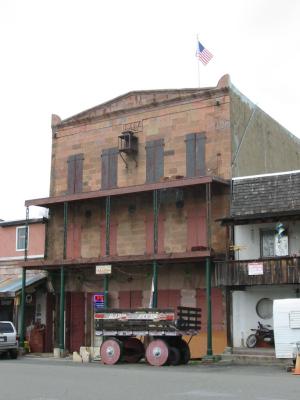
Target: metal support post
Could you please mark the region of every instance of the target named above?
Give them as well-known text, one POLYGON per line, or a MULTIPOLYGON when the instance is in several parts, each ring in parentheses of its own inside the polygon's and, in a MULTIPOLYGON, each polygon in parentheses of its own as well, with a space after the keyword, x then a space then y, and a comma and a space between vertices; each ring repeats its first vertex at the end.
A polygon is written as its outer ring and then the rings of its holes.
POLYGON ((212 322, 211 301, 211 261, 209 257, 207 257, 206 260, 206 292, 207 312, 207 355, 208 357, 212 356, 213 353, 212 348, 212 322))
POLYGON ((104 308, 108 308, 108 292, 109 282, 109 278, 107 274, 105 274, 104 277, 104 308))
POLYGON ((25 300, 26 292, 25 294, 26 276, 26 270, 23 266, 22 271, 22 280, 21 299, 21 307, 20 312, 21 310, 20 321, 20 347, 24 347, 25 331, 25 300))
MULTIPOLYGON (((158 214, 159 210, 158 197, 158 190, 154 190, 153 193, 153 209, 154 219, 153 240, 153 253, 157 255, 158 249, 158 214)), ((157 306, 157 297, 158 275, 158 265, 156 260, 153 260, 153 264, 152 291, 153 289, 152 298, 152 308, 156 308, 157 306)))
POLYGON ((157 261, 155 260, 153 260, 153 276, 152 281, 153 285, 152 290, 153 288, 152 299, 152 308, 157 308, 157 273, 157 261))
MULTIPOLYGON (((106 199, 105 215, 106 227, 106 255, 108 256, 110 253, 110 226, 111 206, 111 200, 110 196, 107 196, 106 199)), ((104 308, 108 308, 108 295, 109 281, 109 277, 108 275, 104 275, 104 308)))
POLYGON ((110 253, 110 221, 111 205, 111 201, 110 196, 107 196, 106 199, 106 208, 105 212, 106 228, 106 255, 109 255, 110 253))
MULTIPOLYGON (((26 270, 24 266, 22 269, 22 280, 21 297, 20 318, 20 347, 24 347, 25 333, 25 309, 26 287, 26 270)), ((29 211, 29 207, 26 207, 26 215, 25 230, 24 251, 24 260, 26 263, 28 256, 28 229, 29 211)))
POLYGON ((59 331, 59 347, 62 354, 64 351, 65 346, 64 339, 64 317, 65 295, 65 291, 64 268, 65 267, 61 266, 60 271, 60 310, 59 331))
POLYGON ((211 249, 211 184, 209 183, 207 184, 206 185, 206 216, 207 234, 207 246, 210 251, 211 249))
POLYGON ((68 203, 66 202, 64 202, 64 225, 63 242, 63 259, 65 260, 67 257, 67 234, 68 216, 68 203))
MULTIPOLYGON (((60 315, 59 322, 59 346, 61 353, 64 353, 65 347, 65 331, 64 333, 65 323, 64 317, 65 311, 65 279, 64 266, 61 266, 60 271, 60 310, 59 317, 60 315)), ((63 243, 63 259, 65 260, 67 257, 67 236, 68 214, 68 202, 64 202, 64 220, 63 243)))

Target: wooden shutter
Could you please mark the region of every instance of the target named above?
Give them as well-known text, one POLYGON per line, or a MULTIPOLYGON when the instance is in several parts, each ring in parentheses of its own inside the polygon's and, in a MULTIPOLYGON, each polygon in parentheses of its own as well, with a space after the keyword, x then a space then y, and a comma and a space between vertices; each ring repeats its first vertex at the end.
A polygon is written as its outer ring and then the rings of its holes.
MULTIPOLYGON (((223 331, 225 328, 225 322, 226 314, 224 308, 223 301, 222 288, 212 288, 211 291, 212 313, 212 325, 213 331, 223 331)), ((206 289, 196 289, 196 306, 201 308, 201 327, 203 331, 207 331, 207 308, 206 289)))
POLYGON ((206 136, 202 133, 192 133, 187 135, 185 140, 186 144, 186 177, 203 176, 206 174, 205 157, 205 142, 206 136))
POLYGON ((161 289, 159 290, 158 291, 158 308, 172 308, 177 309, 177 307, 181 305, 181 291, 178 289, 161 289))
POLYGON ((68 189, 68 194, 71 194, 75 192, 75 173, 76 163, 76 159, 74 155, 73 155, 69 157, 67 162, 68 164, 68 183, 67 181, 68 189))
POLYGON ((207 246, 207 231, 206 210, 206 206, 196 208, 191 206, 187 210, 187 250, 190 251, 194 248, 195 249, 200 246, 206 248, 207 246))
POLYGON ((78 193, 82 191, 83 169, 83 158, 84 160, 83 154, 76 154, 78 155, 73 155, 68 158, 68 194, 78 193))
POLYGON ((164 140, 159 138, 158 140, 150 141, 146 143, 146 182, 148 183, 159 182, 160 178, 164 176, 164 140))
POLYGON ((82 192, 83 173, 83 161, 84 159, 83 154, 79 154, 75 156, 75 174, 74 191, 75 193, 79 193, 82 192))
POLYGON ((102 158, 101 167, 101 188, 104 189, 108 189, 113 188, 117 186, 117 176, 118 154, 118 149, 116 148, 109 148, 111 149, 107 149, 103 150, 101 157, 102 158))
POLYGON ((128 290, 126 291, 119 291, 119 308, 123 309, 127 309, 136 308, 142 307, 142 291, 140 290, 128 290))

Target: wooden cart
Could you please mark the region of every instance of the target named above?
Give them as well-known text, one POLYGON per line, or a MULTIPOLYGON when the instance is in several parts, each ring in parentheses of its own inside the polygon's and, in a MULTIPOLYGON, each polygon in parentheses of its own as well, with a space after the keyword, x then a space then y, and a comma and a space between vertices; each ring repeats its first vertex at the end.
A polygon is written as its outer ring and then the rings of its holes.
POLYGON ((122 360, 129 363, 134 363, 138 362, 145 357, 148 363, 155 366, 186 364, 190 358, 190 350, 188 344, 182 337, 187 336, 192 337, 200 332, 201 309, 189 307, 178 307, 176 311, 172 309, 149 309, 151 308, 125 310, 121 309, 104 309, 100 312, 94 313, 95 323, 95 332, 96 336, 103 336, 103 342, 100 349, 100 353, 101 359, 104 364, 115 364, 122 360))

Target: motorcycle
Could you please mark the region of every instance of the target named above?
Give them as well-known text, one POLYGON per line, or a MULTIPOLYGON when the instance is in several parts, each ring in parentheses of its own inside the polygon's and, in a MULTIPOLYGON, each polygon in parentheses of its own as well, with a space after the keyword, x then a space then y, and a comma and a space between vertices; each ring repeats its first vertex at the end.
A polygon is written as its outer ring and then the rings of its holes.
POLYGON ((252 329, 250 330, 255 331, 255 333, 248 336, 246 340, 246 344, 248 348, 253 348, 260 342, 264 342, 268 343, 271 345, 275 344, 274 343, 274 331, 270 325, 264 325, 258 321, 258 326, 256 329, 252 329))

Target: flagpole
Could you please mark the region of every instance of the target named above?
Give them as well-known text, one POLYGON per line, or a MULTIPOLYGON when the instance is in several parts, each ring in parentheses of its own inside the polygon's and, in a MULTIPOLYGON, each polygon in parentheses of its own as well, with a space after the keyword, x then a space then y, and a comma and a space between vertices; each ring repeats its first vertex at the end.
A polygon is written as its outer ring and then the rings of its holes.
MULTIPOLYGON (((198 61, 197 59, 198 65, 198 88, 200 88, 200 61, 199 57, 197 57, 198 61)), ((197 50, 198 48, 198 44, 199 42, 198 33, 196 37, 197 43, 197 50)))

